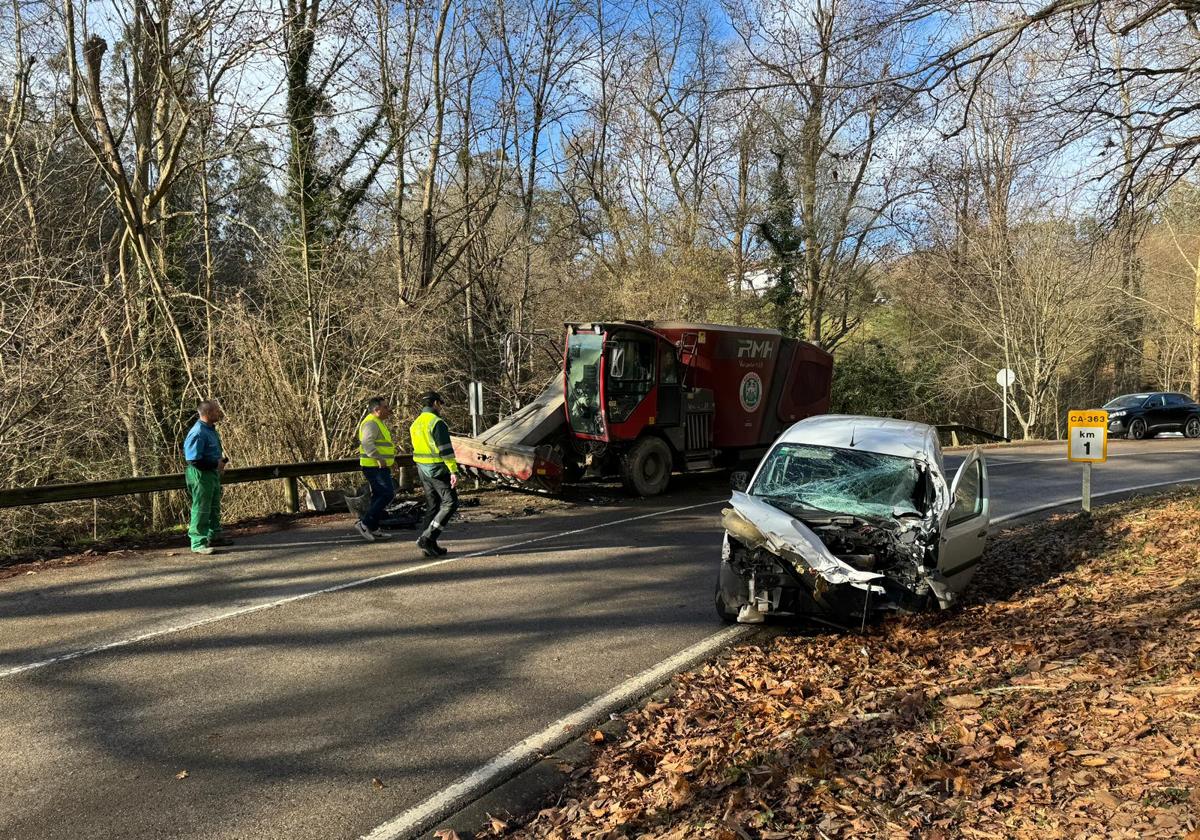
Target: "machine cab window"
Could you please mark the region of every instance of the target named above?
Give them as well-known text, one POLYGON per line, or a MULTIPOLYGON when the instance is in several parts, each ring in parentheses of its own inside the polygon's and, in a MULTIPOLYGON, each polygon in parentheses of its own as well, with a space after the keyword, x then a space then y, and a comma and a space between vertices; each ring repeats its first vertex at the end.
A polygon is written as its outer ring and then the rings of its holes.
POLYGON ((577 433, 587 437, 604 438, 605 428, 600 393, 601 368, 603 363, 604 335, 592 332, 582 332, 569 335, 567 341, 565 398, 570 425, 577 433))
POLYGON ((676 350, 671 344, 661 343, 659 351, 659 384, 664 385, 679 385, 681 380, 679 366, 676 356, 676 350))
POLYGON ((654 386, 656 370, 656 340, 651 336, 643 336, 632 333, 618 333, 608 342, 608 373, 606 395, 609 420, 616 423, 625 422, 654 386))

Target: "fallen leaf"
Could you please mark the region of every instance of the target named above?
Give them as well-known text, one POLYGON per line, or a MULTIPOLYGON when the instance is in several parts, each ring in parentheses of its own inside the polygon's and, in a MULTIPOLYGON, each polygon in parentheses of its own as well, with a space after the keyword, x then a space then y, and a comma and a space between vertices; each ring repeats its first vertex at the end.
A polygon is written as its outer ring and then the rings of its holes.
POLYGON ((668 775, 668 788, 671 798, 672 806, 677 809, 688 803, 692 798, 693 793, 691 785, 687 779, 683 775, 672 773, 668 775))
POLYGON ((963 710, 980 708, 983 704, 984 700, 981 696, 973 694, 961 694, 945 698, 945 705, 951 708, 963 710))
POLYGON ((175 779, 182 780, 188 778, 190 774, 188 770, 184 769, 175 774, 175 779))
POLYGON ((381 790, 387 787, 385 783, 381 779, 377 777, 372 777, 372 783, 373 787, 377 790, 381 790))
POLYGON ((594 744, 603 744, 606 740, 606 735, 600 730, 597 729, 592 731, 590 737, 590 741, 594 744))
POLYGON ((434 836, 440 840, 461 840, 460 836, 452 829, 440 829, 434 832, 434 836))

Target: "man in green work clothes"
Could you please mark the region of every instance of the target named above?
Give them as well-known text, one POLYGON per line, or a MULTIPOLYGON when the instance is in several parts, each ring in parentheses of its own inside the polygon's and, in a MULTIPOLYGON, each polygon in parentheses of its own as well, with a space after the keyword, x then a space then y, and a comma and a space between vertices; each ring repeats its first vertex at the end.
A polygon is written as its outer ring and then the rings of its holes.
POLYGON ((196 408, 199 418, 189 431, 184 442, 184 456, 187 463, 185 478, 192 502, 189 535, 192 552, 203 555, 213 555, 216 546, 231 545, 232 541, 221 536, 220 503, 222 493, 221 482, 228 460, 224 455, 216 425, 225 417, 218 400, 205 400, 196 408))
POLYGON ((422 412, 410 427, 413 457, 419 472, 426 499, 426 510, 417 544, 427 557, 436 557, 448 553, 436 540, 458 507, 458 500, 456 491, 458 467, 447 424, 440 415, 445 406, 441 395, 436 392, 429 392, 422 397, 422 412))

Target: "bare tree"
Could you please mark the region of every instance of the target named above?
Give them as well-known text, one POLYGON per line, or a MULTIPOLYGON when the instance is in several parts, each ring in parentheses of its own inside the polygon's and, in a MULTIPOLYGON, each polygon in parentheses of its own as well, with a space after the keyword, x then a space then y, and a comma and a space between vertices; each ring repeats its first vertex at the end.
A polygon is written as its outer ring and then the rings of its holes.
POLYGON ((782 328, 825 347, 834 347, 861 323, 864 305, 873 299, 869 278, 869 262, 880 231, 890 225, 888 211, 902 195, 896 162, 882 144, 905 115, 906 100, 895 88, 875 81, 889 75, 895 42, 886 21, 872 16, 872 6, 839 0, 819 0, 804 11, 770 0, 737 7, 734 21, 758 88, 772 91, 772 101, 764 104, 773 122, 771 154, 775 157, 767 208, 759 230, 774 254, 778 275, 773 295, 782 328))

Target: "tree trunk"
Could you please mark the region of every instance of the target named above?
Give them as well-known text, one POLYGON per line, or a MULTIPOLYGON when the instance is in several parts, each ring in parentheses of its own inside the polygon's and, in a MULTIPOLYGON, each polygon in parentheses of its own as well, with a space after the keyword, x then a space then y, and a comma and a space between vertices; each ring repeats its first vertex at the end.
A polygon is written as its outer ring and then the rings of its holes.
POLYGON ((1200 253, 1198 253, 1194 271, 1193 317, 1192 321, 1190 387, 1192 399, 1200 399, 1200 253))

